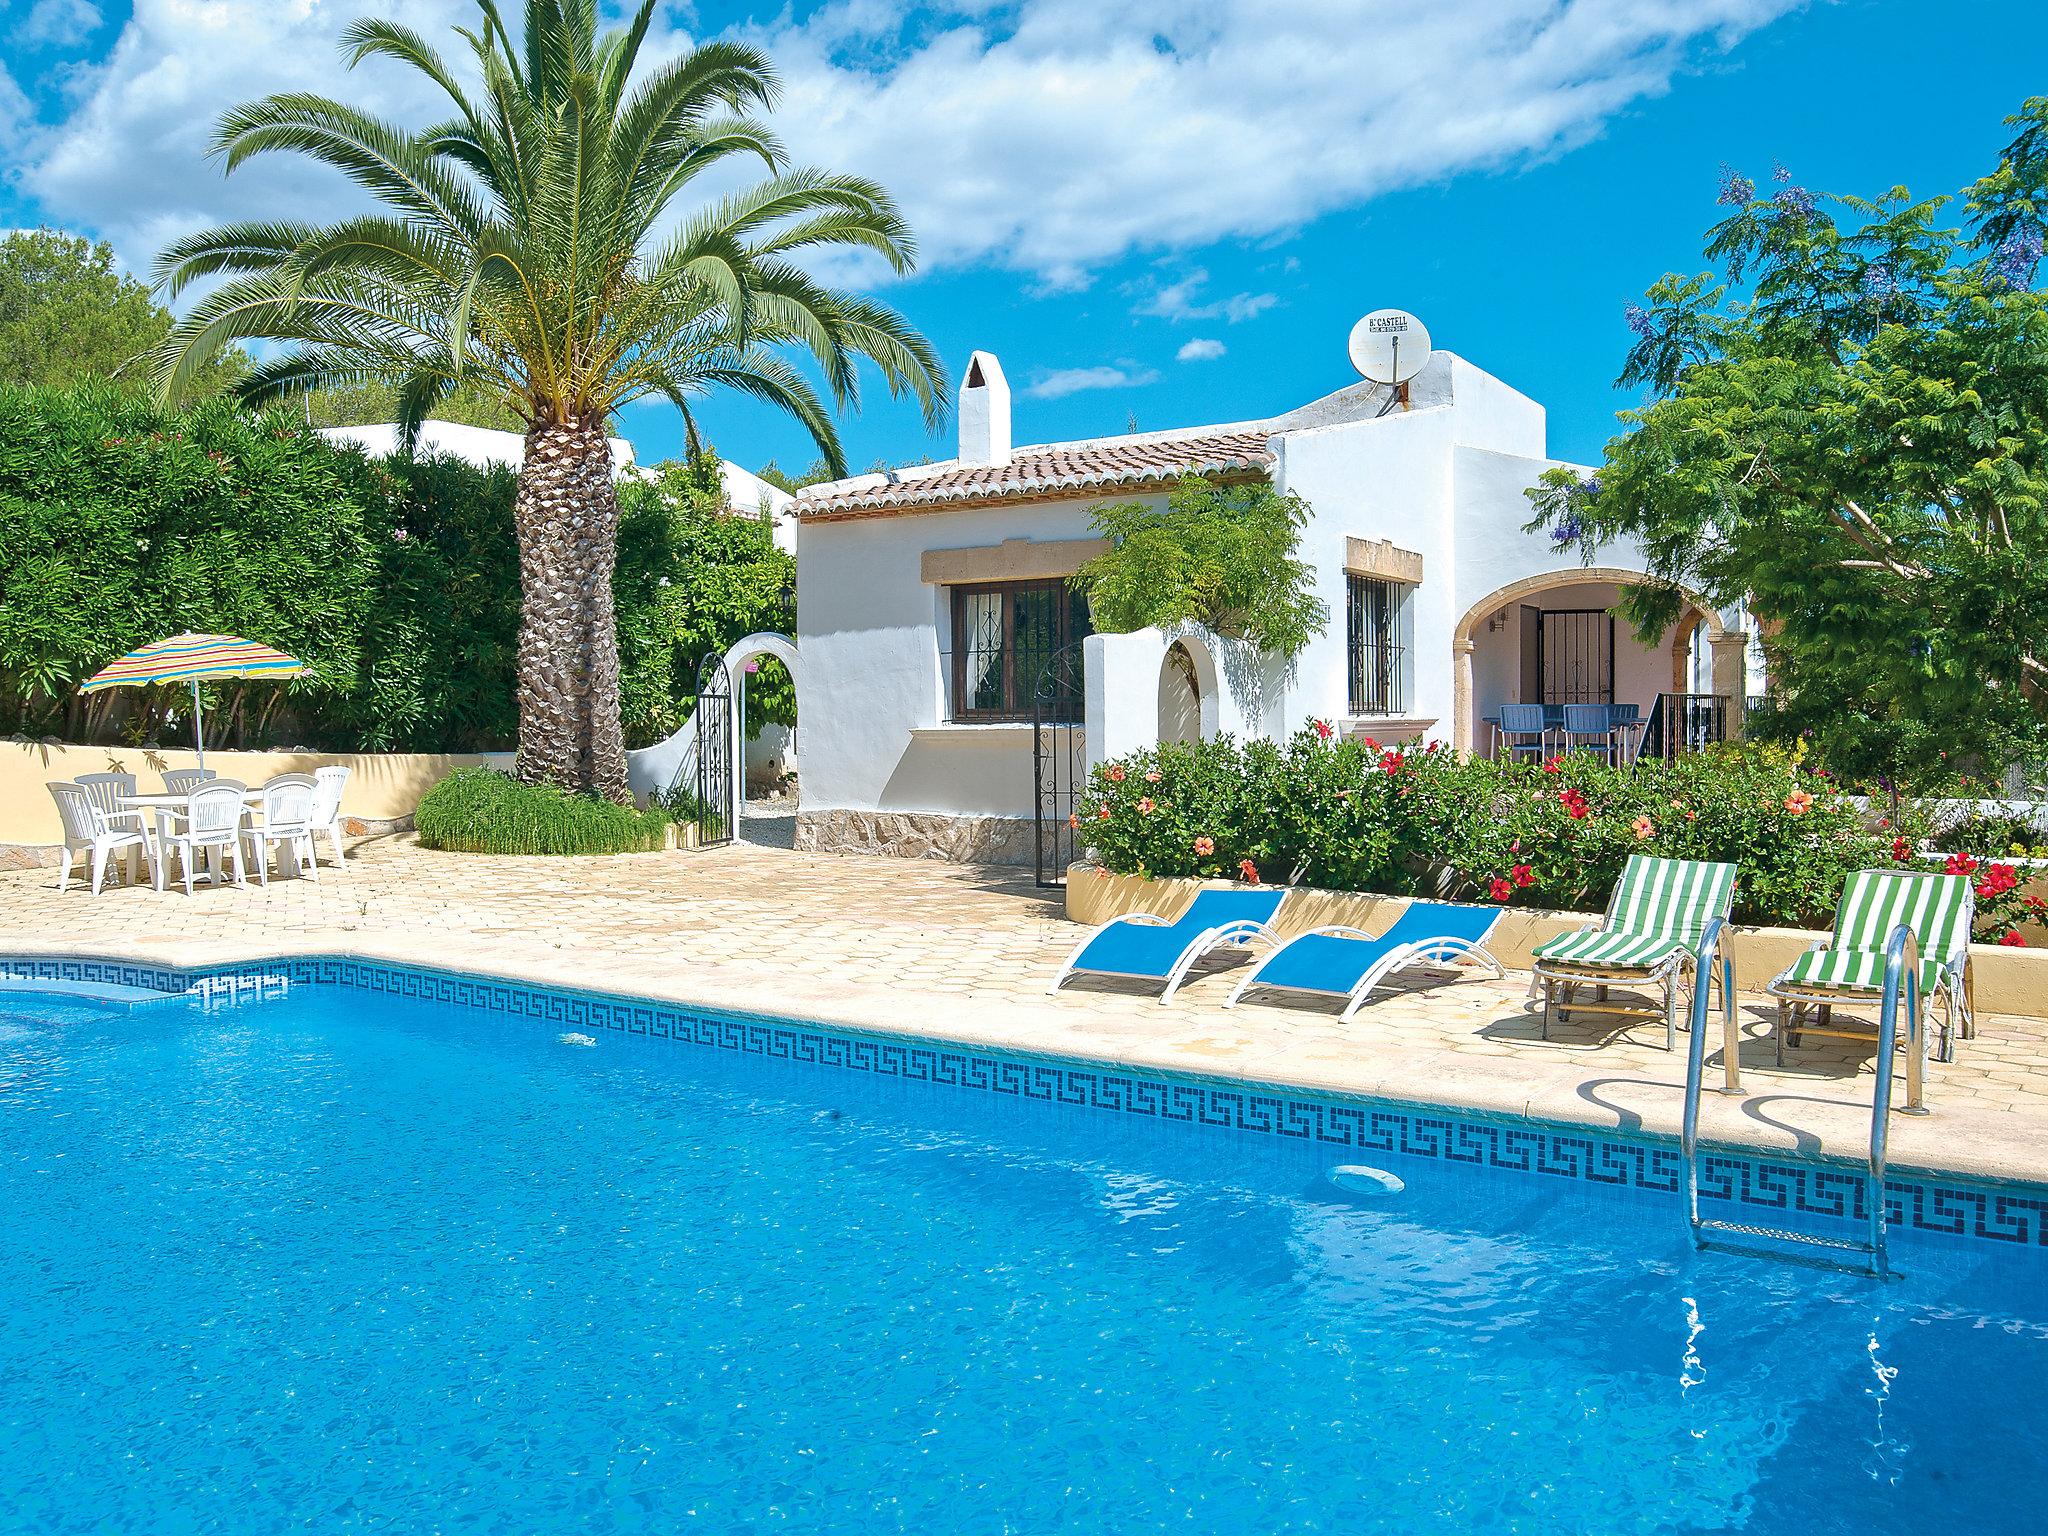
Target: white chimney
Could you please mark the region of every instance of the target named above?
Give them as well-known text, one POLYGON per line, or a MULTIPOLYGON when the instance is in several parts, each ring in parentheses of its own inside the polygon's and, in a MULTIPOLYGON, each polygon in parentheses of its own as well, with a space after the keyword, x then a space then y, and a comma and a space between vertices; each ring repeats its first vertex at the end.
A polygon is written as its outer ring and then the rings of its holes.
POLYGON ((998 359, 990 352, 974 351, 958 394, 959 458, 960 465, 1008 465, 1012 455, 1011 406, 1010 390, 998 359))

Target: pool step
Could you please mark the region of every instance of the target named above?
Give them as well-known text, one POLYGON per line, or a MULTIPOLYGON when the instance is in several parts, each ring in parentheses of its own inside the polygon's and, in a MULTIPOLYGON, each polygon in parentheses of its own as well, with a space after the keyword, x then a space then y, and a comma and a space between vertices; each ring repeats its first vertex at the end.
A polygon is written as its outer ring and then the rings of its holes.
POLYGON ((12 995, 61 997, 118 1006, 129 1006, 185 999, 186 994, 112 983, 50 978, 0 977, 0 998, 12 995))

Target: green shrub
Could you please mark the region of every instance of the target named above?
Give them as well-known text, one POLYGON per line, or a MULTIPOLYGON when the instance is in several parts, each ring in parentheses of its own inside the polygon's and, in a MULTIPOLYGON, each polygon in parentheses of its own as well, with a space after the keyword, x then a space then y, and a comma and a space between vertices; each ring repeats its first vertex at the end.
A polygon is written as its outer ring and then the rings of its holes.
POLYGON ((578 855, 649 851, 662 848, 670 816, 659 807, 639 810, 547 785, 527 785, 495 770, 471 766, 458 770, 428 792, 415 812, 421 844, 438 850, 508 854, 578 855))
POLYGON ((1162 875, 1247 878, 1330 888, 1580 909, 1601 909, 1629 853, 1735 862, 1741 870, 1736 915, 1745 922, 1826 924, 1847 873, 1892 862, 1892 832, 1874 823, 1830 779, 1805 771, 1796 755, 1771 748, 1727 748, 1621 770, 1583 753, 1544 764, 1463 759, 1438 743, 1400 751, 1336 737, 1315 723, 1285 743, 1217 741, 1161 747, 1097 767, 1075 817, 1107 870, 1162 875))
MULTIPOLYGON (((67 390, 0 385, 0 389, 0 732, 90 742, 150 742, 187 733, 182 690, 114 690, 83 698, 75 685, 117 655, 184 629, 237 634, 291 652, 313 671, 288 685, 234 682, 206 687, 209 739, 222 746, 388 751, 484 751, 510 747, 518 729, 514 680, 521 581, 513 520, 517 474, 444 457, 374 459, 320 437, 289 411, 251 413, 222 398, 171 413, 136 392, 102 384, 67 390)), ((785 629, 794 564, 759 517, 725 515, 717 462, 708 456, 696 466, 662 466, 657 479, 624 482, 615 592, 627 745, 644 746, 669 734, 692 704, 698 661, 756 629, 785 629)), ((793 722, 793 689, 772 668, 748 681, 748 719, 793 722)))

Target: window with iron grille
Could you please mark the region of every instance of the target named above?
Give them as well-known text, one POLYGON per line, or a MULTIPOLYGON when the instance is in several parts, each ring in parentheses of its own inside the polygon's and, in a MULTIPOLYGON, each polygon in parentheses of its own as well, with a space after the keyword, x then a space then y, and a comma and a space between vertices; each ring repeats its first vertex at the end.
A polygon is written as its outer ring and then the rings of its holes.
POLYGON ((1408 709, 1407 625, 1410 584, 1352 574, 1348 577, 1347 634, 1350 713, 1354 715, 1391 715, 1408 709))
MULTIPOLYGON (((1032 718, 1034 694, 1054 653, 1092 633, 1085 597, 1062 580, 953 586, 951 682, 955 721, 1027 721, 1032 718)), ((1083 708, 1082 673, 1077 664, 1060 668, 1057 697, 1051 701, 1051 718, 1079 721, 1083 708)))

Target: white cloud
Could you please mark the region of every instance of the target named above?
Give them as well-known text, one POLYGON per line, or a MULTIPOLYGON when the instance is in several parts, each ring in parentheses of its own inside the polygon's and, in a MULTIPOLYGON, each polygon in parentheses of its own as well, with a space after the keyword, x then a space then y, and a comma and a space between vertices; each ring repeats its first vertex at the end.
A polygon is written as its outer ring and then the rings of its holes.
POLYGON ((68 49, 81 44, 102 26, 104 19, 100 10, 91 0, 37 0, 14 33, 15 40, 23 46, 68 49))
POLYGON ((884 0, 839 0, 799 22, 786 18, 754 33, 778 61, 789 88, 783 131, 803 158, 876 176, 900 196, 933 264, 996 263, 1042 275, 1094 270, 1133 251, 1188 250, 1227 238, 1263 239, 1389 190, 1558 153, 1596 136, 1609 116, 1664 90, 1700 54, 1723 50, 1802 0, 1437 0, 1433 3, 1300 0, 1282 7, 1255 0, 1023 0, 1003 10, 958 0, 952 12, 907 25, 909 6, 884 0))
POLYGON ((1038 375, 1023 392, 1029 398, 1056 399, 1084 391, 1139 387, 1156 382, 1159 376, 1157 371, 1127 361, 1114 366, 1102 365, 1049 371, 1038 375))
POLYGON ((1227 349, 1222 341, 1211 338, 1194 338, 1183 344, 1175 354, 1177 361, 1186 363, 1217 360, 1224 356, 1227 349))
POLYGON ((1221 319, 1233 325, 1253 319, 1279 303, 1277 295, 1269 292, 1257 293, 1241 292, 1219 300, 1198 300, 1197 296, 1209 279, 1206 270, 1195 269, 1171 283, 1150 288, 1135 308, 1135 313, 1163 318, 1176 323, 1197 320, 1221 319))
MULTIPOLYGON (((1611 115, 1666 90, 1677 72, 1800 4, 1801 0, 1306 0, 1281 7, 1254 0, 1017 0, 1005 8, 964 0, 914 12, 907 0, 834 0, 798 20, 792 11, 741 34, 769 50, 787 85, 776 123, 800 160, 875 176, 898 193, 931 266, 996 265, 1028 272, 1049 291, 1071 291, 1127 253, 1190 250, 1222 239, 1266 240, 1391 189, 1556 154, 1597 135, 1611 115)), ((467 0, 138 0, 109 57, 79 81, 69 120, 12 147, 21 185, 55 221, 98 229, 139 267, 167 237, 225 217, 330 215, 354 203, 335 174, 266 156, 224 182, 204 147, 221 110, 278 88, 324 91, 418 124, 441 115, 429 90, 385 63, 345 73, 333 40, 354 15, 395 13, 460 56, 451 26, 475 20, 467 0)), ((1271 296, 1248 293, 1214 301, 1220 320, 1250 318, 1271 296)), ((658 46, 681 47, 681 33, 663 29, 658 46)))

